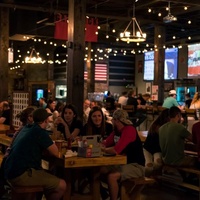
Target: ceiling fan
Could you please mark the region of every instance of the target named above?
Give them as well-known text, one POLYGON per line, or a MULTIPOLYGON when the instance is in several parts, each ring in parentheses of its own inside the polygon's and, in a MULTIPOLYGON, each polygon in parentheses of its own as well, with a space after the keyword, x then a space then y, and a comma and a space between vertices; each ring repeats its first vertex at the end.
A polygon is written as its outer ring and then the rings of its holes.
POLYGON ((174 21, 177 21, 177 17, 173 16, 170 11, 170 2, 168 2, 168 15, 163 18, 163 22, 166 23, 170 23, 174 21))

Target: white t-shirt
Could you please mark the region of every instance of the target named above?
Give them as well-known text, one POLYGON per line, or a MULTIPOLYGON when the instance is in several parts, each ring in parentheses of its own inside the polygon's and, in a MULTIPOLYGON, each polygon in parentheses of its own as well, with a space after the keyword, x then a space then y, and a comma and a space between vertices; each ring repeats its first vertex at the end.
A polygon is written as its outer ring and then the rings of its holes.
POLYGON ((126 105, 127 103, 127 101, 128 97, 122 96, 120 96, 118 100, 118 104, 119 103, 122 105, 126 105))

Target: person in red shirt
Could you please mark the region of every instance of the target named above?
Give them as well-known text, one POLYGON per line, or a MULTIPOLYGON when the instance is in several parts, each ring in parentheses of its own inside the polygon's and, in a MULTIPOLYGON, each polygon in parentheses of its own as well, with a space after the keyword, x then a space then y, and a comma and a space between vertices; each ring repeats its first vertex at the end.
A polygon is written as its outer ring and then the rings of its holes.
POLYGON ((111 154, 119 154, 127 156, 127 164, 103 168, 101 172, 107 174, 107 181, 109 190, 110 198, 112 200, 117 200, 118 196, 119 188, 119 184, 120 182, 130 178, 144 177, 144 167, 145 161, 143 151, 142 143, 138 135, 136 128, 132 124, 132 123, 128 118, 128 113, 121 109, 117 109, 113 114, 113 118, 112 120, 114 128, 114 132, 111 133, 106 140, 103 141, 103 145, 102 150, 104 153, 111 154))

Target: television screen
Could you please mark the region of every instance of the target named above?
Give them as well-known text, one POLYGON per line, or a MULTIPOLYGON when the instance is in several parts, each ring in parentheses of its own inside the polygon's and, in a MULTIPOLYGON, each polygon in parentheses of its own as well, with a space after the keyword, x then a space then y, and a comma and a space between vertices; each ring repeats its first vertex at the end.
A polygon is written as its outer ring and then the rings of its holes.
POLYGON ((37 102, 40 98, 44 97, 44 90, 42 89, 37 89, 36 91, 37 97, 37 102))
POLYGON ((168 48, 170 49, 165 49, 165 54, 164 71, 164 79, 167 80, 177 79, 178 60, 178 48, 168 48))
POLYGON ((200 44, 194 44, 192 45, 188 45, 188 74, 187 72, 188 77, 197 76, 199 76, 200 74, 200 44))
POLYGON ((147 81, 153 81, 154 79, 154 51, 148 51, 150 52, 145 52, 144 55, 144 72, 143 79, 147 81))

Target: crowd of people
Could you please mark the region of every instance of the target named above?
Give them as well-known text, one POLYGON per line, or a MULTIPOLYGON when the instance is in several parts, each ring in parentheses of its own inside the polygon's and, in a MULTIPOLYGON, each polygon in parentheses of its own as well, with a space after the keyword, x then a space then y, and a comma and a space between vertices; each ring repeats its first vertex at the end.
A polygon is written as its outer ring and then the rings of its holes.
MULTIPOLYGON (((200 121, 193 126, 192 134, 181 124, 182 120, 181 109, 176 101, 176 92, 173 90, 169 92, 169 97, 163 102, 163 110, 152 123, 148 130, 148 135, 143 145, 136 129, 138 125, 131 121, 127 112, 121 108, 116 108, 112 96, 108 96, 108 101, 104 108, 100 102, 93 102, 88 99, 85 100, 83 106, 83 117, 79 116, 75 105, 66 103, 56 103, 53 99, 46 102, 44 98, 39 99, 39 108, 28 107, 17 115, 23 125, 18 129, 14 135, 12 144, 7 150, 1 167, 0 176, 13 185, 39 185, 43 186, 46 199, 60 199, 63 195, 67 187, 66 183, 63 179, 49 173, 41 168, 41 161, 44 151, 53 156, 58 157, 58 148, 52 140, 50 136, 54 128, 61 133, 65 141, 74 141, 78 137, 89 135, 99 135, 102 151, 107 154, 116 155, 120 154, 127 156, 127 164, 122 166, 102 167, 100 172, 108 184, 109 195, 111 200, 117 200, 121 181, 131 178, 150 176, 155 172, 160 170, 163 164, 183 166, 193 166, 197 164, 195 158, 184 155, 184 144, 185 140, 192 141, 200 147, 200 139, 198 132, 200 125, 200 121)), ((150 96, 149 94, 144 94, 136 97, 133 90, 128 93, 123 93, 118 102, 121 105, 132 105, 136 108, 134 114, 140 120, 145 120, 143 111, 150 96)), ((4 116, 3 111, 0 120, 4 116)), ((191 106, 193 105, 193 101, 191 101, 191 106)), ((200 156, 200 150, 198 149, 199 154, 200 156)))

